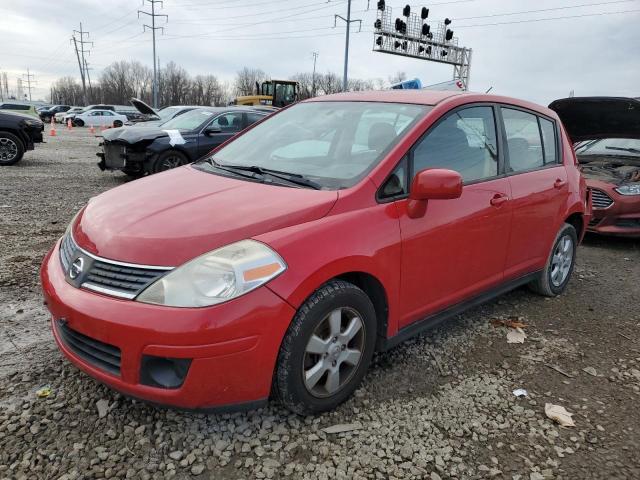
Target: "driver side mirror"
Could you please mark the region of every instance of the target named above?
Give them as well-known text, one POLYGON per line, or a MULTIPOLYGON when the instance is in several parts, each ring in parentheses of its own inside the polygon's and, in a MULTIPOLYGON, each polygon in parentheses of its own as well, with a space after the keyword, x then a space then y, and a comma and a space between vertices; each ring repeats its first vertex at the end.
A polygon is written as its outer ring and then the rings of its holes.
POLYGON ((418 218, 424 215, 427 201, 432 200, 455 199, 460 197, 462 193, 463 180, 461 176, 458 172, 447 169, 425 169, 417 173, 412 182, 409 195, 408 211, 410 218, 418 218))
POLYGON ((207 136, 215 134, 222 133, 222 131, 220 127, 218 126, 209 126, 205 128, 204 133, 207 136))

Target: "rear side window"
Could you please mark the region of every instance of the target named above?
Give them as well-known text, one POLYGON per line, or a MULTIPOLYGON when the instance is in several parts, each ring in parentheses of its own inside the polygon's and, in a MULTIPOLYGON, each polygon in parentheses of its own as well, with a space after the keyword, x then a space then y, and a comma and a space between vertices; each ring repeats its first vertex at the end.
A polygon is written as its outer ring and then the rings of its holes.
POLYGON ((428 168, 444 168, 454 170, 460 173, 464 181, 468 183, 497 176, 498 172, 498 158, 496 130, 493 108, 486 106, 464 108, 450 114, 441 121, 413 148, 413 174, 428 168))
POLYGON ((546 119, 539 117, 543 141, 544 151, 544 161, 545 165, 558 163, 558 153, 556 131, 554 123, 546 119))
POLYGON ((507 147, 509 155, 509 164, 512 172, 518 172, 542 167, 544 164, 544 160, 541 135, 537 116, 523 111, 507 108, 503 108, 502 113, 507 141, 507 147))
POLYGON ((253 113, 247 113, 247 125, 251 125, 256 122, 262 119, 265 115, 253 113))
POLYGON ((218 116, 217 118, 212 121, 210 125, 215 127, 219 127, 222 133, 239 132, 242 128, 242 113, 238 112, 233 112, 218 116))

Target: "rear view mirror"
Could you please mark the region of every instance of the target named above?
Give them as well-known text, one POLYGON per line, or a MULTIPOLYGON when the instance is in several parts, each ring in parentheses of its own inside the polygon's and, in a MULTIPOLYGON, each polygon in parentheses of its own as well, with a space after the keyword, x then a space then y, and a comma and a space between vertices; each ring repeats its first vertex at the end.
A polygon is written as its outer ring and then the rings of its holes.
POLYGON ((411 200, 448 199, 452 199, 459 198, 462 193, 462 177, 458 172, 446 169, 428 169, 420 171, 416 174, 411 185, 410 196, 411 200))
POLYGON ((411 218, 419 218, 425 214, 427 200, 438 200, 459 198, 462 193, 462 177, 458 172, 446 169, 427 169, 418 172, 413 179, 409 195, 408 213, 411 218))

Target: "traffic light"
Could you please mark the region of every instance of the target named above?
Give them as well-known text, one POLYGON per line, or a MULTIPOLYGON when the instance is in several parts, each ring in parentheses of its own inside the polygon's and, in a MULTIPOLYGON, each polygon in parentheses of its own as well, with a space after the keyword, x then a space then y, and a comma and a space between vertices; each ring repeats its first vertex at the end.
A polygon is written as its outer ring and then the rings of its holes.
POLYGON ((425 7, 423 7, 421 11, 421 16, 422 20, 426 20, 424 19, 428 18, 429 13, 429 9, 425 7))
POLYGON ((453 39, 453 35, 454 33, 451 29, 447 29, 445 35, 445 40, 448 41, 452 40, 453 39))
POLYGON ((411 12, 411 8, 410 5, 407 4, 403 9, 403 16, 408 17, 409 17, 411 12))
POLYGON ((383 38, 380 36, 376 38, 376 43, 378 46, 382 46, 383 42, 383 38))
POLYGON ((380 19, 376 19, 376 22, 375 20, 374 25, 375 29, 381 29, 382 25, 382 23, 380 19))
POLYGON ((422 27, 422 35, 426 36, 429 35, 430 31, 430 25, 426 24, 423 24, 422 27))
POLYGON ((449 25, 452 23, 452 20, 448 19, 450 18, 445 18, 444 23, 444 24, 448 26, 449 25))
POLYGON ((385 9, 385 0, 379 0, 377 4, 377 9, 381 11, 384 11, 385 9))

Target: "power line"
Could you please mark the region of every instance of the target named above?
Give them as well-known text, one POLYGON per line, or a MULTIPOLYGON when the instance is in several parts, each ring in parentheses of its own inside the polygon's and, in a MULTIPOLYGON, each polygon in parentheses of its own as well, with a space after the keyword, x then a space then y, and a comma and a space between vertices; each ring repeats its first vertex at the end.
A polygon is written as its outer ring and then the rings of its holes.
POLYGON ((36 84, 35 80, 32 80, 33 77, 36 77, 32 74, 30 74, 29 68, 27 68, 27 72, 26 74, 22 74, 23 77, 26 77, 27 84, 27 88, 29 93, 29 101, 32 101, 32 82, 36 84))
POLYGON ((594 16, 613 15, 632 13, 636 13, 640 12, 640 9, 633 9, 635 10, 630 10, 610 12, 606 12, 585 14, 581 14, 557 17, 551 17, 536 19, 528 19, 513 21, 498 22, 481 24, 463 25, 457 25, 456 28, 467 28, 480 27, 495 26, 513 24, 517 24, 532 23, 548 21, 567 19, 590 17, 594 16))
POLYGON ((143 27, 143 32, 148 28, 152 31, 153 51, 153 107, 156 108, 158 104, 157 99, 157 67, 156 44, 156 30, 161 30, 164 34, 164 27, 155 27, 155 21, 156 17, 164 17, 166 22, 168 22, 168 15, 164 14, 155 14, 155 7, 156 3, 160 4, 162 9, 163 5, 162 0, 145 0, 151 4, 151 12, 149 12, 138 10, 138 19, 141 13, 148 16, 151 18, 151 26, 144 24, 143 27))
POLYGON ((562 10, 591 7, 633 2, 637 0, 615 0, 613 1, 603 2, 566 6, 556 7, 541 9, 522 11, 503 13, 492 14, 468 17, 452 17, 455 21, 496 17, 505 16, 511 16, 525 14, 548 12, 562 10))
POLYGON ((80 21, 80 30, 73 30, 72 41, 74 45, 78 62, 81 78, 83 89, 83 100, 86 106, 88 103, 86 84, 86 68, 87 64, 85 56, 85 53, 89 54, 90 52, 85 49, 85 44, 91 44, 93 47, 93 42, 84 39, 89 37, 89 32, 83 30, 82 24, 80 21), (76 38, 76 34, 79 34, 79 38, 76 38))

